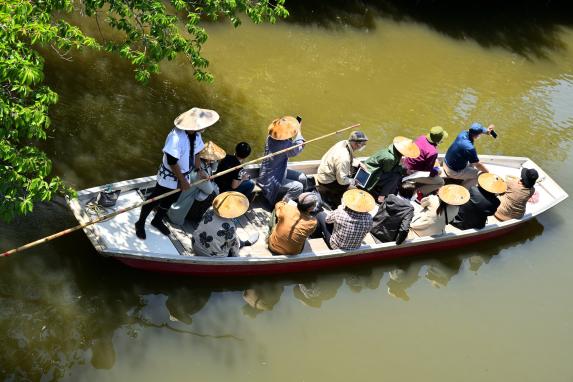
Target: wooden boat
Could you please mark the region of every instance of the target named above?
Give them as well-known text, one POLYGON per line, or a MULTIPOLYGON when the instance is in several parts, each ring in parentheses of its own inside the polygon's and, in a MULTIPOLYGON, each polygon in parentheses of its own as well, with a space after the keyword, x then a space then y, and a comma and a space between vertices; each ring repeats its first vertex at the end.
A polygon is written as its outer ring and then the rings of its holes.
MULTIPOLYGON (((254 246, 241 248, 240 257, 202 257, 193 255, 191 247, 192 225, 186 223, 184 227, 170 226, 172 233, 169 237, 163 235, 150 225, 146 224, 147 240, 140 240, 135 236, 134 225, 139 215, 139 208, 130 211, 84 229, 89 239, 100 254, 116 259, 131 267, 152 271, 211 276, 240 275, 260 275, 317 270, 378 260, 399 258, 419 254, 439 254, 440 250, 463 246, 497 237, 506 234, 520 225, 553 207, 568 197, 567 193, 537 165, 527 158, 483 155, 479 158, 492 172, 504 177, 519 177, 521 167, 534 168, 541 174, 536 186, 536 195, 527 205, 525 216, 521 219, 501 222, 491 216, 485 228, 478 230, 472 229, 463 231, 448 225, 444 234, 425 237, 410 237, 398 247, 393 243, 378 243, 368 234, 362 246, 354 251, 330 250, 322 239, 309 239, 300 255, 294 256, 273 256, 266 247, 265 238, 268 232, 269 208, 265 207, 261 196, 257 197, 246 214, 238 219, 238 235, 245 239, 252 230, 259 230, 261 238, 254 246)), ((155 175, 111 184, 112 189, 121 191, 116 205, 101 212, 87 207, 88 202, 107 186, 96 187, 80 191, 77 197, 67 202, 80 223, 84 223, 100 215, 141 202, 146 191, 155 185, 155 175)), ((288 167, 310 175, 315 173, 320 161, 291 162, 288 167)), ((253 178, 258 175, 258 165, 247 167, 253 178)))

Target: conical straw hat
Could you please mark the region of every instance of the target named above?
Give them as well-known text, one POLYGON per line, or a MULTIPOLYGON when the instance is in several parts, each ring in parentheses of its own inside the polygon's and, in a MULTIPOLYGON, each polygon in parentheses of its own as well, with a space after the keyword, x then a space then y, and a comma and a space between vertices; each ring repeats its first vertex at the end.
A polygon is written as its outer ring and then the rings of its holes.
POLYGON ((269 134, 273 139, 280 140, 284 140, 292 138, 297 135, 300 129, 300 124, 297 119, 291 116, 285 116, 275 120, 268 126, 268 130, 269 134))
POLYGON ((497 194, 501 194, 507 191, 507 186, 505 182, 502 178, 497 175, 490 173, 482 173, 478 178, 478 183, 482 188, 491 193, 497 194))
POLYGON ((204 129, 212 125, 218 121, 220 117, 218 113, 213 110, 205 109, 195 107, 179 115, 174 121, 174 125, 178 128, 183 130, 194 131, 199 131, 204 129))
POLYGON ((203 149, 199 153, 199 157, 202 159, 217 161, 222 159, 226 157, 226 152, 220 147, 211 141, 208 141, 203 149))
POLYGON ((214 210, 220 217, 227 218, 234 218, 238 217, 242 215, 248 210, 249 206, 249 202, 246 196, 241 193, 233 191, 225 192, 220 194, 214 199, 212 204, 214 210))
POLYGON ((441 200, 450 205, 457 206, 462 205, 468 202, 470 198, 470 193, 465 187, 458 185, 453 184, 449 184, 441 187, 438 191, 438 196, 441 200))
POLYGON ((375 208, 376 204, 374 198, 366 191, 358 189, 352 189, 347 191, 343 194, 342 201, 344 205, 354 211, 359 212, 369 212, 375 208))
POLYGON ((398 136, 393 139, 393 144, 396 149, 404 156, 408 158, 417 158, 420 154, 420 150, 418 146, 410 139, 402 136, 398 136))

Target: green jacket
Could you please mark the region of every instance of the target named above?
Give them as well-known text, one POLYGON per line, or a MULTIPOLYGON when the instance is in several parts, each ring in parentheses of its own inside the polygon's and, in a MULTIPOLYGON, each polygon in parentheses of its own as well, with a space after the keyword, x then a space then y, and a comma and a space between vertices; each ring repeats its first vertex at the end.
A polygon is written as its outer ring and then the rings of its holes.
POLYGON ((369 172, 372 174, 365 188, 369 191, 372 191, 384 173, 395 172, 403 173, 405 171, 400 164, 401 154, 395 155, 393 144, 391 144, 386 148, 381 149, 365 160, 364 164, 367 166, 369 172))

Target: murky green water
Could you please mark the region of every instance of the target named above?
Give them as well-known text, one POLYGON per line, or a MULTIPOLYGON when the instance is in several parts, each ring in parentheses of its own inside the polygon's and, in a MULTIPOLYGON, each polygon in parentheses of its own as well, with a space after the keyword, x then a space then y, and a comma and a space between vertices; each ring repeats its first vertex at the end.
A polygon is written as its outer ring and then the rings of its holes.
MULTIPOLYGON (((80 233, 0 261, 0 377, 9 380, 166 380, 307 381, 329 380, 572 381, 573 309, 571 294, 573 260, 570 250, 572 204, 569 200, 507 237, 462 250, 429 254, 424 258, 307 275, 239 280, 205 280, 142 273, 97 256, 84 234, 80 233)), ((211 107, 221 113, 221 122, 204 135, 230 150, 238 140, 249 140, 260 155, 268 122, 282 114, 303 115, 306 139, 359 122, 370 139, 366 154, 388 143, 395 134, 415 137, 438 123, 450 131, 449 144, 456 132, 474 120, 496 123, 499 139, 480 139, 477 150, 482 153, 528 156, 546 169, 568 193, 573 189, 573 29, 554 14, 555 23, 511 20, 477 29, 471 20, 444 20, 407 13, 417 22, 404 20, 398 9, 381 18, 373 10, 323 6, 315 12, 298 3, 293 22, 257 27, 245 23, 238 31, 223 25, 209 25, 210 38, 205 51, 217 80, 214 85, 198 85, 183 62, 170 63, 146 88, 135 83, 128 65, 107 56, 95 54, 74 55, 74 62, 47 61, 48 82, 60 93, 60 103, 53 109, 54 137, 47 145, 58 174, 79 188, 155 173, 164 139, 175 115, 193 106, 211 107)), ((28 218, 0 227, 0 249, 7 249, 75 224, 61 200, 40 208, 28 218)), ((316 159, 337 140, 333 138, 307 147, 299 159, 316 159)))

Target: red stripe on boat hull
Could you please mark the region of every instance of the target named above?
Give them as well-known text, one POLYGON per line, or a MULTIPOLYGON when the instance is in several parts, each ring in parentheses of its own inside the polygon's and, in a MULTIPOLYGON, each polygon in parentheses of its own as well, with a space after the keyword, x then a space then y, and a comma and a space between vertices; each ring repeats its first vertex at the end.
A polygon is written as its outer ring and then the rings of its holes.
POLYGON ((278 263, 265 263, 217 265, 209 264, 189 264, 128 258, 117 258, 118 260, 131 267, 148 271, 194 275, 211 276, 232 276, 265 275, 304 272, 364 263, 379 260, 386 260, 400 258, 442 250, 455 248, 490 239, 506 234, 522 224, 516 224, 504 228, 481 234, 443 241, 432 242, 410 247, 397 247, 380 251, 340 257, 327 257, 316 260, 278 263))

